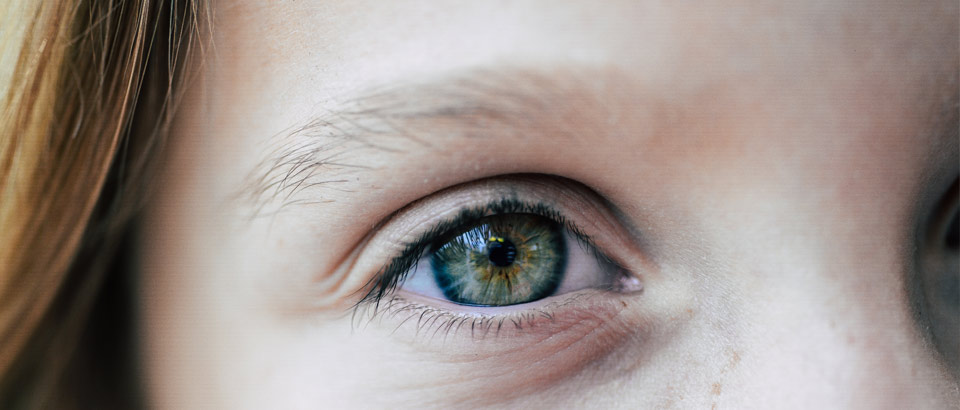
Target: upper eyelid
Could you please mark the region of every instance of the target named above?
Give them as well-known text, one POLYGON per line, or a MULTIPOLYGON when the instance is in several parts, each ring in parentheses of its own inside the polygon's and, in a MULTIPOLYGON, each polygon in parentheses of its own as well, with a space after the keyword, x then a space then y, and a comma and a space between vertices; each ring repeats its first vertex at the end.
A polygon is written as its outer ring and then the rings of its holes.
POLYGON ((528 174, 502 176, 468 183, 445 190, 414 202, 389 217, 377 225, 374 237, 365 244, 373 255, 364 263, 358 263, 355 274, 366 279, 355 288, 363 297, 370 289, 371 283, 376 280, 383 271, 385 260, 392 260, 398 255, 412 250, 398 248, 398 244, 410 244, 427 230, 422 226, 435 226, 439 221, 452 219, 459 210, 489 203, 493 197, 511 197, 528 204, 543 202, 567 219, 564 225, 582 236, 584 240, 611 262, 631 272, 637 272, 649 263, 638 247, 611 213, 603 199, 581 184, 556 176, 528 174))

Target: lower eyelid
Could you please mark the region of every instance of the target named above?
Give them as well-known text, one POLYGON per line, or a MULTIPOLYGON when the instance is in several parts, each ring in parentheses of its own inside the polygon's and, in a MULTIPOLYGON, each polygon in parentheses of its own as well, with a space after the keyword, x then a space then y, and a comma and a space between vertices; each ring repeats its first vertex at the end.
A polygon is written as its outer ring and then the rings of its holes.
POLYGON ((377 312, 370 312, 370 318, 386 325, 396 325, 395 330, 405 334, 413 329, 413 336, 421 342, 429 342, 436 336, 441 336, 446 340, 457 338, 474 342, 492 341, 497 345, 512 344, 508 339, 523 339, 515 342, 524 344, 535 343, 538 338, 555 336, 573 325, 581 325, 585 322, 604 322, 614 318, 627 308, 629 295, 594 289, 586 289, 525 304, 483 308, 479 312, 475 306, 458 305, 452 302, 427 298, 401 291, 379 307, 377 312))
MULTIPOLYGON (((399 351, 419 362, 426 362, 440 373, 450 372, 450 378, 442 377, 436 380, 455 380, 468 370, 471 380, 454 385, 445 385, 445 389, 463 387, 464 399, 475 394, 478 386, 512 386, 516 388, 496 390, 506 395, 531 393, 515 390, 521 388, 542 389, 566 379, 590 373, 582 371, 589 366, 605 366, 606 359, 621 348, 636 349, 635 343, 651 343, 650 333, 664 326, 655 323, 660 317, 644 311, 633 296, 595 290, 583 290, 570 295, 547 298, 555 301, 534 307, 513 308, 514 312, 482 315, 446 310, 457 306, 435 307, 404 295, 396 296, 383 306, 375 319, 380 325, 363 329, 387 332, 381 336, 395 339, 399 351), (521 318, 519 325, 510 319, 521 318)), ((410 383, 422 384, 422 380, 410 380, 410 383)), ((494 308, 505 312, 512 307, 494 308)))

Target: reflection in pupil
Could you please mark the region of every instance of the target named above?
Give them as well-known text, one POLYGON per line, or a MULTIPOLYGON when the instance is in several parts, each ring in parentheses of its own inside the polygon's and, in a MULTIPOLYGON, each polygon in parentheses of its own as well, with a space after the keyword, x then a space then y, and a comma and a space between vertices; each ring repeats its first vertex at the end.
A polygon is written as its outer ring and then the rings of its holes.
POLYGON ((488 257, 491 263, 499 267, 505 267, 511 265, 514 261, 516 257, 517 249, 511 241, 501 238, 497 238, 500 240, 492 240, 487 244, 488 257))

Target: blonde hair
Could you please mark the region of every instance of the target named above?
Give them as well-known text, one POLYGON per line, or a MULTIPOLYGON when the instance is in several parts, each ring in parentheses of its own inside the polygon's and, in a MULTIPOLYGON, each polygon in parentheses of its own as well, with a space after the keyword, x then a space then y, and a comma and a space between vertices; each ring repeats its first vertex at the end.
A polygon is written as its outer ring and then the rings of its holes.
POLYGON ((141 187, 174 111, 185 68, 197 42, 201 11, 194 0, 170 1, 77 0, 71 1, 8 0, 0 8, 0 407, 62 407, 77 404, 75 392, 92 390, 69 385, 79 379, 88 384, 103 383, 87 378, 67 379, 69 372, 82 372, 95 360, 84 359, 82 335, 121 239, 146 192, 141 187))

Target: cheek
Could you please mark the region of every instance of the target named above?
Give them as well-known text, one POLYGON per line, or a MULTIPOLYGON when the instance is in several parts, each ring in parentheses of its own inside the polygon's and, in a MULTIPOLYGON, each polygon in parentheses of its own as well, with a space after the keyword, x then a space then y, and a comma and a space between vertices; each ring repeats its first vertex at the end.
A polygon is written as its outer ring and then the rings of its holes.
POLYGON ((389 335, 371 331, 372 335, 389 344, 391 353, 387 355, 390 362, 408 364, 391 370, 395 377, 385 381, 384 386, 404 402, 413 405, 448 405, 452 403, 467 407, 504 405, 524 396, 536 396, 548 391, 561 391, 560 387, 576 384, 584 388, 603 380, 585 378, 587 374, 603 374, 589 369, 604 364, 620 349, 654 349, 648 338, 655 320, 630 310, 626 300, 573 301, 570 306, 558 308, 554 316, 532 315, 515 322, 438 319, 433 317, 413 317, 389 314, 381 320, 387 329, 397 329, 389 335), (394 320, 407 323, 394 326, 394 320))
MULTIPOLYGON (((378 364, 370 381, 383 391, 386 397, 393 397, 412 406, 434 405, 440 407, 455 405, 465 407, 563 404, 593 396, 604 385, 622 383, 670 345, 672 336, 688 322, 691 302, 689 289, 672 282, 653 279, 645 283, 644 291, 659 295, 651 298, 644 294, 582 293, 564 301, 540 314, 523 315, 516 321, 457 320, 448 316, 413 310, 391 311, 390 306, 373 318, 357 321, 355 336, 379 345, 365 361, 378 364)), ((642 386, 643 391, 657 390, 658 386, 642 386)))

